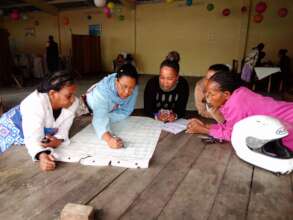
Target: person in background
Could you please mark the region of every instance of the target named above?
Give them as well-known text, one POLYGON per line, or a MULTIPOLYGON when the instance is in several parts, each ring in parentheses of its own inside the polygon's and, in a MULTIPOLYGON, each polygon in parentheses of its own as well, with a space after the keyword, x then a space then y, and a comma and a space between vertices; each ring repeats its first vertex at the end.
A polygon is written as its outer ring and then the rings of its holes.
POLYGON ((61 143, 65 144, 69 144, 68 134, 74 118, 75 117, 75 113, 79 105, 78 99, 75 97, 76 87, 72 76, 64 72, 57 72, 50 76, 45 78, 37 89, 28 96, 18 105, 2 115, 0 119, 0 145, 1 149, 0 153, 5 151, 13 145, 25 145, 30 155, 34 161, 39 161, 39 163, 41 170, 48 171, 55 169, 56 165, 52 153, 61 143))
POLYGON ((124 63, 125 65, 125 60, 122 54, 118 54, 117 57, 113 62, 114 68, 113 67, 114 71, 114 72, 118 72, 117 71, 124 63))
POLYGON ((149 116, 161 121, 166 122, 171 122, 175 120, 184 116, 185 114, 189 93, 189 88, 188 83, 185 78, 179 75, 179 63, 180 55, 175 58, 171 56, 167 57, 167 59, 162 62, 160 66, 160 75, 154 77, 148 81, 144 93, 144 109, 145 115, 149 116))
MULTIPOLYGON (((255 47, 253 48, 252 49, 244 59, 244 64, 242 69, 241 78, 244 81, 250 83, 252 79, 253 75, 254 67, 255 67, 257 63, 261 63, 261 59, 264 57, 259 56, 261 52, 262 52, 264 48, 264 44, 262 42, 255 47)), ((265 53, 262 54, 265 55, 265 53)))
POLYGON ((278 53, 279 59, 279 64, 281 71, 281 80, 282 80, 284 85, 284 89, 285 91, 290 89, 291 84, 292 80, 292 76, 290 64, 290 59, 287 55, 288 51, 287 49, 280 49, 278 53))
POLYGON ((118 69, 117 73, 113 73, 109 75, 104 78, 99 82, 94 85, 88 90, 83 99, 86 106, 88 106, 88 110, 93 113, 93 118, 92 123, 98 138, 106 142, 108 146, 115 149, 123 147, 123 140, 115 135, 111 130, 111 124, 125 119, 130 116, 133 111, 135 106, 138 93, 138 74, 136 70, 132 65, 128 64, 124 64, 118 69))
POLYGON ((53 36, 50 35, 49 38, 46 49, 47 69, 48 67, 49 72, 52 73, 58 70, 59 66, 59 58, 58 45, 54 40, 53 36))
MULTIPOLYGON (((234 124, 247 117, 255 115, 265 115, 277 118, 288 128, 289 135, 283 138, 282 142, 279 146, 283 149, 281 152, 288 152, 283 154, 287 156, 289 151, 293 156, 293 102, 277 101, 270 97, 266 97, 256 93, 241 85, 241 83, 235 75, 229 72, 222 71, 216 73, 208 80, 206 94, 207 103, 214 108, 218 108, 226 121, 215 124, 206 124, 197 119, 197 123, 189 124, 187 126, 187 133, 196 133, 207 134, 217 139, 231 141, 231 135, 234 124)), ((278 151, 270 153, 277 153, 278 151)), ((270 149, 274 151, 275 149, 270 149)))
POLYGON ((207 72, 205 76, 196 83, 194 91, 195 105, 195 107, 200 115, 206 118, 210 118, 214 119, 218 122, 223 122, 224 118, 218 110, 218 109, 209 108, 206 103, 205 96, 205 88, 207 84, 209 78, 213 76, 216 72, 221 71, 230 71, 228 66, 224 64, 214 64, 209 67, 207 72))

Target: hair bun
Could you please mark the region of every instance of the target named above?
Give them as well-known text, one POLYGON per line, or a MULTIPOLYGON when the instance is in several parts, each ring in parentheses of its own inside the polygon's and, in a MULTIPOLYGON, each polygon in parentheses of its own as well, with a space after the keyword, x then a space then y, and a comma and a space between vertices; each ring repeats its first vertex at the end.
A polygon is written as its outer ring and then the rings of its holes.
POLYGON ((170 51, 166 57, 165 60, 167 60, 173 62, 179 63, 180 59, 180 54, 176 51, 170 51))

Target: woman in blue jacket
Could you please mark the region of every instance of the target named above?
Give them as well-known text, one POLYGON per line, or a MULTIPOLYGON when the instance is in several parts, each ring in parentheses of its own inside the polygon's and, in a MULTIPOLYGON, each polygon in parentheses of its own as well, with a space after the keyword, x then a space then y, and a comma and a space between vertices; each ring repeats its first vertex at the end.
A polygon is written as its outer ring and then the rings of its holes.
POLYGON ((120 121, 127 118, 131 114, 134 109, 138 92, 138 75, 136 70, 133 66, 129 64, 125 64, 120 67, 116 73, 111 74, 103 79, 99 82, 94 85, 88 90, 84 100, 93 114, 93 118, 92 123, 98 138, 104 140, 110 148, 119 148, 123 147, 123 140, 120 138, 115 136, 111 131, 110 124, 116 122, 120 121))

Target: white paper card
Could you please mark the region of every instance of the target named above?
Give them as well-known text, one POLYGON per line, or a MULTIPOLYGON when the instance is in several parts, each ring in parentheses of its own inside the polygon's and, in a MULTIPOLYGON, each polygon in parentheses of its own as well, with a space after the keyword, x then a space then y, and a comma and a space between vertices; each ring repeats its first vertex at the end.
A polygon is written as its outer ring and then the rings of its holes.
POLYGON ((179 119, 173 122, 170 122, 163 125, 162 129, 171 133, 176 134, 177 134, 183 131, 184 130, 186 130, 187 126, 188 120, 184 119, 179 119))

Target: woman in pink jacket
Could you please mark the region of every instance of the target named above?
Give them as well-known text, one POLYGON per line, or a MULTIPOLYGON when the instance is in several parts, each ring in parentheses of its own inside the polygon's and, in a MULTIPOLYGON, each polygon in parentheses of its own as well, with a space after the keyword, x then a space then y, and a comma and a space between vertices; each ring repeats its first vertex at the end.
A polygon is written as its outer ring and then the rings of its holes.
POLYGON ((266 115, 274 117, 280 120, 286 127, 289 133, 290 134, 282 139, 282 144, 293 154, 293 102, 277 101, 270 97, 263 96, 252 91, 242 86, 235 74, 228 72, 221 72, 217 72, 217 73, 209 79, 206 89, 206 98, 208 105, 214 108, 218 108, 223 115, 225 120, 223 123, 213 124, 205 124, 199 120, 193 119, 190 121, 187 127, 187 133, 200 133, 207 134, 215 138, 230 141, 233 127, 235 123, 249 116, 256 115, 266 115))

